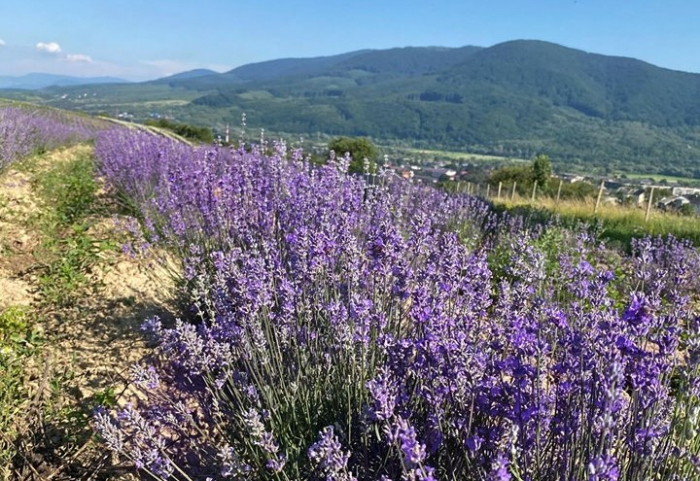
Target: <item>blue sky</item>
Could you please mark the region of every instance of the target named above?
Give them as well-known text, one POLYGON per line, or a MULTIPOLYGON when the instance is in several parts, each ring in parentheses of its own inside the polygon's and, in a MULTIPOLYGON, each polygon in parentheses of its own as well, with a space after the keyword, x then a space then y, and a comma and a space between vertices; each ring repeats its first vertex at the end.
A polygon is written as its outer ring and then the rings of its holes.
POLYGON ((486 46, 513 39, 541 39, 597 53, 635 57, 663 67, 700 73, 700 2, 692 0, 357 0, 344 2, 333 0, 268 1, 218 0, 1 0, 0 5, 0 76, 40 72, 85 76, 112 75, 134 80, 149 79, 199 67, 223 71, 246 63, 284 57, 300 57, 335 54, 358 49, 432 45, 449 46, 475 45, 486 46))

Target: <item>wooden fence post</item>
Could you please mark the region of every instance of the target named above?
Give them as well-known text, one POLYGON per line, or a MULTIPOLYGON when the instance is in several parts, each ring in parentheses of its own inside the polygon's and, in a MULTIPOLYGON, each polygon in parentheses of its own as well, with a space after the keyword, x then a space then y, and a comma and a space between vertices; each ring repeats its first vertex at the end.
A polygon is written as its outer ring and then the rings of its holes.
POLYGON ((486 190, 485 198, 488 199, 490 194, 490 185, 491 184, 487 183, 486 190))
POLYGON ((649 197, 647 205, 647 207, 645 215, 645 223, 648 222, 650 215, 651 208, 653 201, 654 190, 654 186, 652 186, 650 190, 649 197))
POLYGON ((604 186, 605 180, 601 181, 601 182, 598 194, 594 211, 595 216, 598 212, 603 192, 604 188, 604 186))
POLYGON ((536 198, 537 184, 537 180, 535 180, 533 184, 533 188, 532 193, 531 202, 534 202, 536 198))
POLYGON ((557 193, 556 202, 557 206, 559 204, 562 187, 563 183, 563 179, 560 179, 560 183, 559 184, 557 193))
POLYGON ((502 182, 499 182, 498 188, 498 192, 497 197, 499 201, 501 199, 502 183, 502 182))
POLYGON ((511 195, 511 201, 513 201, 515 196, 516 191, 517 181, 514 181, 513 186, 512 192, 511 195))

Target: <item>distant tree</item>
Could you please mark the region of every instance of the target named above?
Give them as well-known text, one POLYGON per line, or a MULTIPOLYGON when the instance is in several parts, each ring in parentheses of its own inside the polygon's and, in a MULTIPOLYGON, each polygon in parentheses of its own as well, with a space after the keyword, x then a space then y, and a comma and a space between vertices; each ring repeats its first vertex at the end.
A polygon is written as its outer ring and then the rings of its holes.
MULTIPOLYGON (((597 194, 598 188, 589 182, 581 181, 579 182, 571 183, 565 182, 562 184, 562 188, 559 193, 562 199, 576 199, 580 200, 593 197, 597 194)), ((558 191, 559 183, 550 183, 548 187, 544 190, 545 194, 551 197, 555 197, 558 191)))
POLYGON ((682 204, 678 210, 679 214, 685 216, 694 216, 696 213, 695 209, 692 204, 687 203, 689 204, 682 204))
POLYGON ((349 169, 349 173, 361 173, 365 172, 365 158, 369 164, 369 170, 372 171, 376 168, 376 160, 378 153, 377 149, 368 139, 364 138, 341 137, 332 140, 328 145, 329 155, 331 150, 335 152, 336 156, 342 157, 348 152, 352 159, 349 169))
POLYGON ((214 142, 213 130, 209 128, 173 122, 167 119, 163 119, 153 120, 149 119, 144 124, 167 129, 185 138, 198 141, 209 144, 214 142))
POLYGON ((501 182, 505 185, 513 184, 515 181, 520 187, 525 187, 532 184, 533 180, 533 169, 528 165, 512 165, 502 167, 492 172, 490 176, 490 183, 495 186, 501 182))
POLYGON ((539 187, 544 188, 546 187, 552 174, 552 166, 548 156, 544 155, 538 155, 534 160, 532 166, 533 178, 537 183, 539 187))

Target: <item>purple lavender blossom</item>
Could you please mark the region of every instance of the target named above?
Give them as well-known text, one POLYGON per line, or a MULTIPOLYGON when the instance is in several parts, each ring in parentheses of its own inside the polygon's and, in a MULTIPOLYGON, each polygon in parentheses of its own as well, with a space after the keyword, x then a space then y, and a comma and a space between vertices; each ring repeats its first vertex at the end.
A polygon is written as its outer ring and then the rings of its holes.
POLYGON ((308 451, 308 455, 312 463, 328 481, 356 481, 356 478, 349 473, 347 469, 347 464, 351 453, 343 451, 342 446, 334 433, 334 429, 331 425, 322 430, 319 436, 319 440, 310 447, 308 451))
POLYGON ((488 204, 468 195, 450 195, 385 174, 375 182, 346 173, 348 159, 337 158, 317 168, 282 144, 194 147, 136 132, 113 131, 100 134, 95 148, 108 186, 132 201, 140 216, 140 236, 180 260, 180 295, 192 306, 171 329, 153 319, 145 329, 157 338, 155 373, 141 368, 134 373, 143 390, 144 402, 113 417, 96 418, 106 444, 145 466, 161 456, 190 476, 233 476, 240 471, 255 479, 463 479, 467 480, 642 479, 651 472, 694 480, 690 453, 677 463, 673 452, 693 453, 690 415, 700 393, 700 341, 697 297, 700 256, 695 248, 675 239, 636 240, 629 255, 610 249, 585 230, 555 224, 533 227, 524 218, 492 213, 488 204))

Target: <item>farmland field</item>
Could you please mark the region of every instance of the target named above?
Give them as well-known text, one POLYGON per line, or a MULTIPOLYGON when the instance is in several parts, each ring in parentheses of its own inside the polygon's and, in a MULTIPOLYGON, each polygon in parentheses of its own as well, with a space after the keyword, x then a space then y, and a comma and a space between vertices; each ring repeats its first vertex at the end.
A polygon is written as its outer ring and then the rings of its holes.
POLYGON ((534 225, 518 214, 499 212, 480 199, 407 182, 390 171, 350 175, 346 158, 318 165, 280 140, 258 145, 244 140, 233 146, 190 145, 160 132, 40 110, 0 110, 19 148, 6 153, 0 187, 0 282, 16 294, 0 299, 0 365, 5 385, 0 402, 1 454, 7 476, 137 476, 144 479, 523 480, 699 479, 700 335, 698 330, 700 253, 687 239, 634 235, 627 250, 607 245, 590 226, 549 220, 534 225), (33 137, 19 128, 30 117, 43 136, 33 137))
POLYGON ((681 183, 685 184, 689 183, 698 182, 698 179, 684 177, 664 175, 653 174, 635 173, 627 173, 625 177, 632 179, 651 179, 657 182, 665 181, 669 183, 681 183))
POLYGON ((463 162, 491 162, 496 161, 501 162, 505 161, 518 162, 526 162, 526 159, 514 158, 506 156, 487 155, 465 152, 461 152, 437 150, 409 148, 398 148, 398 152, 403 153, 430 160, 437 158, 443 158, 463 162))
POLYGON ((700 2, 519 1, 369 2, 238 2, 211 0, 192 2, 38 2, 0 1, 0 481, 700 481, 700 55, 700 2))

